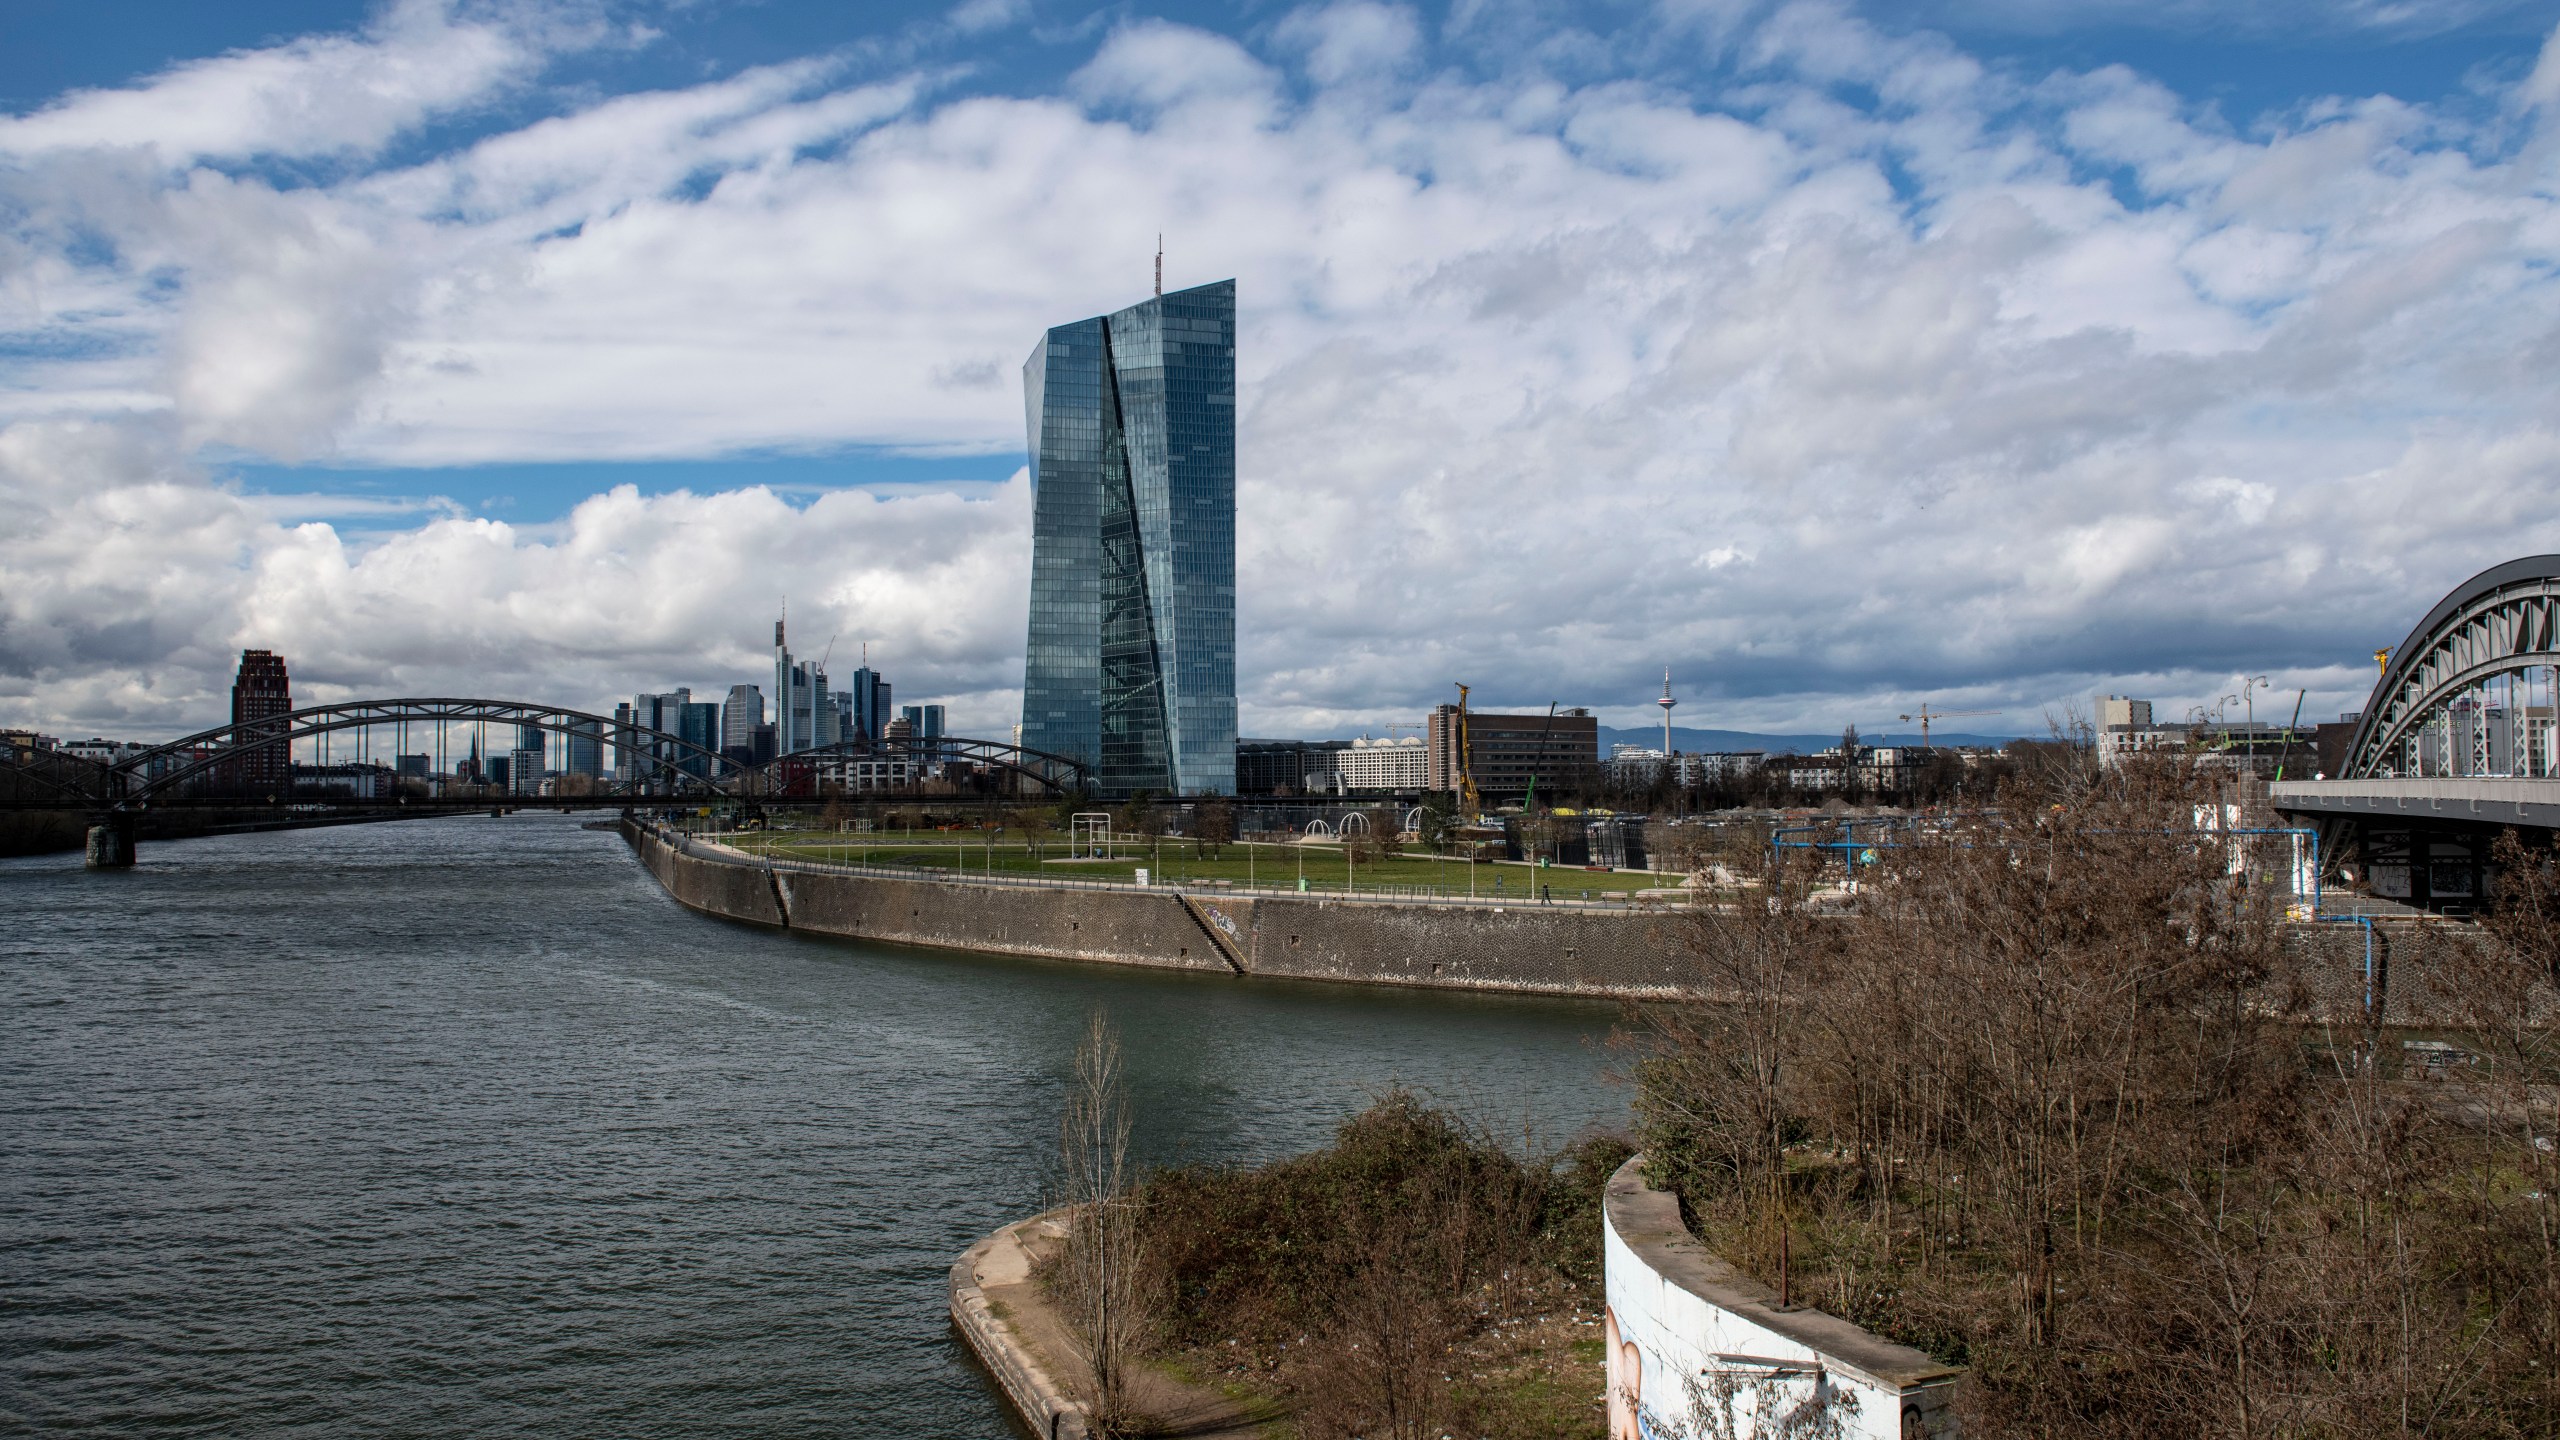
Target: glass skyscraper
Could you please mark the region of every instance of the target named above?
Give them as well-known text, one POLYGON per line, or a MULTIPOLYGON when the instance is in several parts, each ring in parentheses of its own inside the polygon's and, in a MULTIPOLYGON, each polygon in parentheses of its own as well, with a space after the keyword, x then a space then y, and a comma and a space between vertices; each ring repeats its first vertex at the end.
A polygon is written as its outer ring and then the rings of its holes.
POLYGON ((1022 745, 1086 761, 1101 795, 1233 793, 1235 769, 1235 440, 1234 281, 1159 296, 1114 314, 1051 329, 1025 362, 1025 385, 1035 531, 1022 745))

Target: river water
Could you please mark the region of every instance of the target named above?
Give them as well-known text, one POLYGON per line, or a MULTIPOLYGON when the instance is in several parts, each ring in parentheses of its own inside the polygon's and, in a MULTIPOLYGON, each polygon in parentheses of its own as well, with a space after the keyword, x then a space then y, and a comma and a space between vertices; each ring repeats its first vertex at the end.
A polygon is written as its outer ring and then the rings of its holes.
POLYGON ((946 1325, 945 1275, 960 1249, 1050 1195, 1060 1083, 1088 1014, 1100 1006, 1123 1032, 1146 1157, 1260 1161, 1311 1147, 1382 1086, 1410 1084, 1506 1130, 1552 1142, 1624 1116, 1602 1006, 1160 974, 794 937, 697 917, 667 899, 614 835, 529 813, 152 844, 131 873, 88 874, 75 856, 0 861, 0 1431, 87 1428, 184 1435, 1005 1435, 1008 1422, 946 1325))

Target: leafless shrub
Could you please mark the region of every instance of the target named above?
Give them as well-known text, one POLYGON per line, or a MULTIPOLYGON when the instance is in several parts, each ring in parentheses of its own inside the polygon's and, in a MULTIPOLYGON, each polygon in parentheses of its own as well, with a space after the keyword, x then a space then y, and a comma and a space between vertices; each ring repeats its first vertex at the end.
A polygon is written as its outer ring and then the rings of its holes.
POLYGON ((2097 770, 2061 739, 1985 812, 1908 830, 1884 847, 1848 913, 1816 911, 1801 875, 1775 874, 1765 900, 1699 919, 1696 1000, 1659 1016, 1638 1072, 1646 1153, 1710 1244, 1783 1291, 1972 1367, 1963 1402, 1970 1435, 2559 1434, 2560 1252, 2554 1251, 2550 994, 2560 883, 2529 868, 2478 945, 2429 966, 2471 996, 2486 1063, 2459 1084, 2507 1087, 2472 1103, 2500 1123, 2461 1125, 2307 1022, 2307 991, 2273 900, 2232 881, 2226 850, 2191 823, 2211 789, 2182 758, 2097 770))
POLYGON ((1429 1437, 1466 1428, 1469 1401, 1455 1382, 1452 1349, 1486 1322, 1528 1303, 1533 1276, 1574 1288, 1598 1281, 1598 1204, 1601 1185, 1628 1153, 1621 1141, 1592 1140, 1550 1161, 1515 1157, 1485 1133, 1402 1092, 1392 1092, 1339 1128, 1333 1146, 1258 1169, 1191 1166, 1157 1173, 1145 1187, 1146 1262, 1160 1300, 1158 1339, 1171 1348, 1214 1346, 1219 1356, 1262 1356, 1263 1377, 1287 1393, 1305 1437, 1429 1437))

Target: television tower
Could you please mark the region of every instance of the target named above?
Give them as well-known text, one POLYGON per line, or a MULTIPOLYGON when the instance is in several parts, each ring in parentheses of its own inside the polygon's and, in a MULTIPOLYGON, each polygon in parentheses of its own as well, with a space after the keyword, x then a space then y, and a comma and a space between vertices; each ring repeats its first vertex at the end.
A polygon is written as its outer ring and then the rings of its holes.
POLYGON ((1678 702, 1672 697, 1670 671, 1666 666, 1663 694, 1657 702, 1662 709, 1664 730, 1663 754, 1668 767, 1672 756, 1671 725, 1672 710, 1678 702))

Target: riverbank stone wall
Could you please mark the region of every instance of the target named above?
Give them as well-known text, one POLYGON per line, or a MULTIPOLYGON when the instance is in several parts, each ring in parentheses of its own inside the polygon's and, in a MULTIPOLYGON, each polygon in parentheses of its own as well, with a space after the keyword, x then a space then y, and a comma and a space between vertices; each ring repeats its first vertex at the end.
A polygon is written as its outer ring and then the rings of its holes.
POLYGON ((1449 907, 1128 887, 1054 888, 766 866, 735 851, 627 821, 623 832, 644 864, 676 900, 704 913, 829 935, 897 943, 1139 966, 1344 982, 1594 996, 1670 995, 1682 979, 1684 960, 1674 918, 1638 913, 1449 907))
MULTIPOLYGON (((710 915, 846 938, 1133 966, 1351 983, 1638 999, 1706 994, 1682 928, 1696 921, 1684 912, 1607 911, 1530 905, 1460 906, 1126 886, 1057 887, 769 865, 732 849, 626 820, 622 831, 640 859, 674 899, 710 915)), ((2444 921, 2394 921, 2374 925, 2375 983, 2389 1025, 2419 1027, 2454 1023, 2461 1008, 2445 982, 2451 961, 2479 939, 2470 927, 2444 921)), ((2357 925, 2326 923, 2291 927, 2285 943, 2300 962, 2266 998, 2291 1017, 2318 1023, 2361 1025, 2366 1015, 2365 931, 2357 925)), ((2539 1001, 2545 1014, 2560 1014, 2560 996, 2544 994, 2539 1001)))

